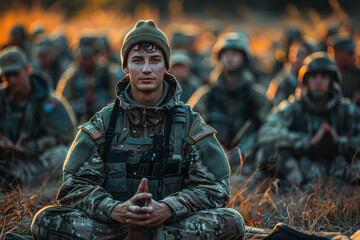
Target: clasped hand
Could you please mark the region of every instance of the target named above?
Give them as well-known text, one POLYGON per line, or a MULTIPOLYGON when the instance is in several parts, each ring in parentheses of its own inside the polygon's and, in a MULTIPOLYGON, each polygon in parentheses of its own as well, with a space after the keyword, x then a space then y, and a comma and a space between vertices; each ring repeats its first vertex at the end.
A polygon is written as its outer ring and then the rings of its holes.
POLYGON ((152 194, 148 192, 148 180, 145 178, 143 178, 139 186, 136 194, 130 199, 122 203, 116 205, 113 209, 111 213, 111 218, 116 221, 125 224, 131 224, 135 226, 148 227, 155 227, 160 225, 172 216, 172 213, 170 208, 167 204, 158 202, 152 199, 152 194), (145 206, 141 207, 136 204, 141 200, 145 200, 145 206))
POLYGON ((324 122, 314 136, 309 140, 309 144, 310 146, 314 146, 320 142, 327 134, 330 136, 331 141, 335 144, 339 143, 338 142, 338 136, 335 130, 326 122, 324 122))
POLYGON ((26 138, 26 134, 24 133, 22 133, 16 143, 14 143, 8 138, 1 134, 1 131, 0 133, 0 147, 6 150, 14 152, 15 156, 22 156, 25 154, 25 150, 23 145, 26 138))

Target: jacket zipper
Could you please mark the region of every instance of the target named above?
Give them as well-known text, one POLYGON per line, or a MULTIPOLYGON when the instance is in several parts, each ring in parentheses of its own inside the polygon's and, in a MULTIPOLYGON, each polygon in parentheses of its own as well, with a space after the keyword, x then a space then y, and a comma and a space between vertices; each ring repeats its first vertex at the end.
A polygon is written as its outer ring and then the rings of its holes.
POLYGON ((143 112, 142 121, 144 128, 144 138, 147 138, 148 137, 147 128, 146 114, 146 110, 147 109, 143 108, 143 112))

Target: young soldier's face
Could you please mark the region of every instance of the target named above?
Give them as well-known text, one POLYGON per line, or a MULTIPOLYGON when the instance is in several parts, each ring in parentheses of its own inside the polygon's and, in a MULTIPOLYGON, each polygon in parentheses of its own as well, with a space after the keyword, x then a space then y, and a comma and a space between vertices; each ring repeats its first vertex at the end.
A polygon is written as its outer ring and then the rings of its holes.
POLYGON ((238 50, 232 49, 225 49, 221 54, 220 59, 224 66, 225 70, 231 70, 229 71, 236 69, 243 64, 244 60, 244 57, 242 52, 238 50))
POLYGON ((330 86, 331 81, 330 76, 328 72, 315 72, 309 74, 308 81, 309 90, 313 93, 318 94, 325 94, 328 90, 330 86))
POLYGON ((4 74, 3 79, 4 80, 6 81, 8 85, 8 89, 10 93, 16 95, 21 94, 24 90, 25 85, 28 84, 28 80, 30 73, 28 69, 24 67, 20 70, 7 73, 4 74))
POLYGON ((176 79, 180 82, 182 82, 187 76, 191 68, 189 65, 181 64, 176 64, 171 67, 169 72, 174 75, 176 79))
POLYGON ((337 50, 339 51, 335 51, 334 57, 336 65, 339 67, 347 69, 351 69, 354 65, 356 61, 356 57, 354 52, 352 52, 337 50))
POLYGON ((132 94, 145 93, 153 93, 158 94, 161 96, 163 92, 163 81, 164 75, 167 71, 163 54, 161 50, 157 49, 158 50, 149 52, 142 50, 138 51, 132 50, 129 53, 128 57, 127 64, 124 68, 125 73, 129 74, 132 87, 132 94))

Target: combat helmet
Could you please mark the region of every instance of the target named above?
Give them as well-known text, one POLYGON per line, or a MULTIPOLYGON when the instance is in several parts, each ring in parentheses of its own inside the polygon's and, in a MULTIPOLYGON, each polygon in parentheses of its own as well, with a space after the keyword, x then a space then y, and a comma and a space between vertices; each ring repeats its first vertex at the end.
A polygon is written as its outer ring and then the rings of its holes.
POLYGON ((307 85, 307 80, 311 72, 329 72, 332 80, 340 84, 342 80, 341 75, 337 67, 332 59, 324 52, 315 52, 305 58, 303 66, 300 68, 298 76, 298 81, 300 85, 305 86, 307 85))
POLYGON ((222 52, 226 49, 233 49, 238 50, 244 53, 245 60, 246 64, 250 64, 251 58, 251 57, 248 46, 248 42, 238 36, 240 35, 234 32, 230 32, 220 36, 214 46, 212 52, 212 59, 214 62, 218 62, 220 60, 220 56, 222 52))

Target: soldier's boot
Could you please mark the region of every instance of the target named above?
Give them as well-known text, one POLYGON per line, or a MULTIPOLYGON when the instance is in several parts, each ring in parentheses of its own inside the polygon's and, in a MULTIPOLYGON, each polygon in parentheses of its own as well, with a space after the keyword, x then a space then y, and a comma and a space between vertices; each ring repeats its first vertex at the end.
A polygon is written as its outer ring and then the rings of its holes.
POLYGON ((135 227, 131 227, 129 231, 127 236, 127 240, 147 240, 151 239, 149 235, 149 232, 147 231, 143 228, 135 227))
POLYGON ((311 234, 307 234, 292 228, 282 223, 278 223, 270 234, 261 240, 327 240, 327 238, 318 236, 311 234))

